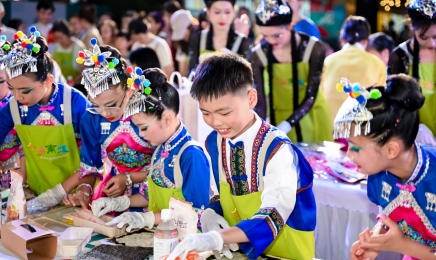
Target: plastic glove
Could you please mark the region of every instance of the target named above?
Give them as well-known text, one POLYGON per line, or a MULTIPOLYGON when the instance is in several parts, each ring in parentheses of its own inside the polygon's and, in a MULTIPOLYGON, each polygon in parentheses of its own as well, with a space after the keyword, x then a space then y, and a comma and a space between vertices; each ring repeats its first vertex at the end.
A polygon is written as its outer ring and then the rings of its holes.
POLYGON ((426 125, 422 124, 420 124, 419 126, 419 130, 416 139, 417 142, 423 144, 432 146, 436 146, 436 140, 431 131, 426 125))
MULTIPOLYGON (((221 216, 211 209, 206 209, 202 214, 200 221, 201 222, 202 232, 204 233, 212 231, 218 231, 222 229, 228 228, 230 227, 227 221, 221 216)), ((232 260, 233 256, 230 250, 235 251, 237 251, 239 248, 238 244, 228 244, 230 245, 225 245, 222 250, 222 253, 228 258, 232 260)), ((220 256, 219 251, 213 251, 214 254, 216 258, 220 258, 220 256)))
POLYGON ((130 206, 130 200, 128 196, 124 195, 119 197, 113 198, 100 198, 97 200, 93 201, 91 208, 94 215, 98 217, 102 216, 112 211, 121 212, 127 210, 130 206))
POLYGON ((126 224, 128 224, 126 231, 129 232, 133 229, 136 228, 142 228, 147 227, 151 229, 154 225, 155 219, 154 213, 152 212, 141 213, 139 212, 125 212, 111 221, 107 223, 106 224, 106 225, 111 226, 117 224, 117 228, 121 228, 126 224))
POLYGON ((278 129, 282 131, 286 134, 288 134, 292 129, 292 127, 289 122, 285 121, 282 121, 277 127, 278 129))
POLYGON ((212 251, 220 251, 223 247, 223 239, 221 235, 216 231, 210 231, 210 232, 199 234, 190 234, 186 236, 184 240, 177 245, 167 259, 168 260, 174 260, 178 257, 181 259, 186 259, 188 253, 193 251, 197 252, 212 251))
POLYGON ((247 37, 248 37, 250 28, 250 21, 249 17, 245 14, 243 14, 240 18, 236 18, 234 21, 234 27, 237 32, 242 34, 247 37))
POLYGON ((33 213, 37 211, 45 210, 58 204, 62 201, 66 193, 62 185, 61 184, 57 184, 54 188, 50 189, 38 196, 38 197, 27 202, 27 209, 28 213, 33 213))

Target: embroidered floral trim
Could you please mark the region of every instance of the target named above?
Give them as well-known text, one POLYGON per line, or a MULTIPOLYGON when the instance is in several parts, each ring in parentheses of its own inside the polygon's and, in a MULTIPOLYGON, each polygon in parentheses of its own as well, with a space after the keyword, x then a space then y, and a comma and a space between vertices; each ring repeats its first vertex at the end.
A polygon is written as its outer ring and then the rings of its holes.
POLYGON ((37 118, 33 121, 31 125, 36 126, 58 126, 62 125, 52 114, 46 111, 40 113, 37 118), (49 124, 45 124, 48 120, 49 124), (46 116, 47 114, 47 118, 45 118, 46 116))
POLYGON ((82 162, 80 163, 79 174, 79 178, 82 178, 89 175, 95 175, 98 179, 102 180, 103 179, 103 175, 104 169, 103 170, 104 164, 101 168, 93 167, 82 162))
POLYGON ((278 212, 276 208, 272 208, 268 207, 270 208, 262 208, 252 217, 255 218, 262 218, 266 220, 269 225, 274 236, 274 238, 277 236, 282 229, 285 223, 283 219, 278 212))
MULTIPOLYGON (((257 192, 258 190, 259 184, 259 180, 258 175, 259 171, 258 167, 259 163, 259 154, 260 150, 263 145, 266 135, 270 132, 271 126, 271 125, 263 121, 261 126, 253 142, 252 152, 251 163, 251 193, 257 192)), ((263 174, 263 171, 259 173, 263 174)))
POLYGON ((168 151, 170 151, 182 141, 186 135, 179 139, 177 143, 172 146, 171 147, 171 142, 172 142, 180 135, 184 128, 184 126, 181 122, 179 127, 173 135, 162 145, 165 149, 163 150, 168 151))
POLYGON ((7 160, 5 162, 1 162, 1 166, 4 167, 5 167, 13 163, 16 163, 19 158, 21 157, 19 151, 17 151, 17 152, 12 155, 14 156, 12 156, 7 160))
MULTIPOLYGON (((421 147, 416 141, 415 144, 417 148, 417 161, 416 166, 412 174, 408 180, 407 179, 406 183, 414 180, 419 173, 423 164, 422 148, 421 147)), ((418 182, 414 184, 418 184, 418 182)))
POLYGON ((235 191, 235 195, 237 196, 249 194, 249 189, 247 181, 247 175, 245 169, 245 158, 244 145, 242 141, 234 145, 234 146, 230 144, 231 148, 231 165, 232 169, 231 172, 232 176, 232 180, 235 191))
POLYGON ((17 136, 14 134, 8 133, 3 143, 0 147, 0 152, 1 152, 5 149, 10 149, 15 147, 19 145, 18 143, 17 136))
POLYGON ((235 189, 232 182, 228 168, 227 159, 226 141, 224 137, 222 140, 222 148, 221 146, 222 152, 222 162, 224 170, 226 177, 227 182, 230 186, 232 191, 232 194, 235 194, 235 189))
POLYGON ((148 186, 147 181, 145 181, 140 184, 139 193, 148 201, 149 201, 148 188, 148 186))
POLYGON ((124 143, 123 142, 122 146, 118 147, 113 151, 106 155, 111 159, 109 160, 116 162, 117 164, 121 164, 129 168, 132 168, 141 167, 145 165, 150 163, 151 159, 151 155, 138 152, 134 150, 126 144, 124 143))
POLYGON ((106 149, 119 134, 128 132, 135 142, 144 147, 148 148, 153 149, 153 146, 138 136, 130 124, 130 121, 126 121, 119 125, 108 137, 103 143, 103 147, 106 149))
POLYGON ((419 243, 423 245, 427 245, 431 247, 435 247, 436 246, 435 242, 427 239, 422 238, 422 235, 416 231, 415 232, 414 228, 407 223, 406 220, 402 220, 397 223, 399 226, 404 235, 405 235, 412 240, 419 243))
MULTIPOLYGON (((154 182, 154 183, 160 187, 167 188, 176 188, 174 183, 169 180, 166 176, 164 172, 164 166, 167 160, 165 159, 163 163, 159 163, 159 162, 155 164, 153 170, 151 174, 151 178, 154 182)), ((161 159, 162 158, 157 159, 160 161, 161 159)))
POLYGON ((212 203, 216 202, 220 202, 220 196, 219 195, 215 195, 210 199, 209 204, 212 203))
POLYGON ((273 157, 276 154, 283 144, 287 144, 290 142, 282 140, 284 141, 280 141, 276 147, 275 147, 269 156, 265 164, 265 168, 267 165, 273 157))
POLYGON ((201 231, 201 221, 200 223, 201 217, 202 215, 205 210, 204 211, 204 206, 200 207, 202 208, 197 208, 193 207, 194 211, 196 212, 198 216, 197 229, 201 231))
POLYGON ((11 93, 8 93, 4 98, 0 100, 0 108, 2 108, 8 104, 8 103, 13 96, 11 93))

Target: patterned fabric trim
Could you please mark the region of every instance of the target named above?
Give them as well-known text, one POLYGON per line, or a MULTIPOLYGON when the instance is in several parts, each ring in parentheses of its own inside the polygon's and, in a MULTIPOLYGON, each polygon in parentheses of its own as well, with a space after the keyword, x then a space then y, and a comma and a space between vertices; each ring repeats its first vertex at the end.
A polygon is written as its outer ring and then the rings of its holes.
POLYGON ((405 220, 402 220, 397 223, 399 226, 404 235, 408 237, 410 239, 421 244, 431 246, 429 247, 434 247, 436 246, 435 242, 427 239, 422 238, 422 235, 415 231, 413 227, 409 225, 408 224, 405 220))
POLYGON ((274 236, 274 238, 277 236, 283 227, 285 223, 283 219, 275 208, 262 208, 252 217, 255 218, 261 218, 266 220, 269 225, 274 236))
POLYGON ((262 146, 265 138, 270 131, 271 129, 271 125, 263 121, 263 122, 253 142, 252 150, 251 165, 251 193, 257 192, 259 187, 259 183, 258 174, 259 170, 258 167, 259 163, 259 159, 265 159, 263 158, 259 158, 259 153, 262 146))
POLYGON ((89 175, 95 175, 98 179, 102 180, 102 175, 104 171, 103 166, 104 168, 104 164, 101 168, 92 167, 82 162, 80 163, 79 174, 79 178, 82 178, 89 175))
POLYGON ((220 202, 220 196, 219 195, 215 195, 210 199, 209 204, 212 203, 216 202, 220 202))

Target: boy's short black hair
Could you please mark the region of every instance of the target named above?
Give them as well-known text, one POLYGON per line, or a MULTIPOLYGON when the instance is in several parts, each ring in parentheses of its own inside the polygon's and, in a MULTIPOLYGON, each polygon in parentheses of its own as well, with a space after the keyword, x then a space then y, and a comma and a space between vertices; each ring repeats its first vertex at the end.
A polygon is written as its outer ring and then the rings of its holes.
POLYGON ((52 0, 41 0, 37 3, 36 10, 38 11, 42 9, 47 10, 51 9, 53 13, 55 10, 54 4, 52 0))
POLYGON ((130 61, 133 65, 134 64, 144 70, 146 69, 155 68, 160 68, 160 63, 158 57, 156 53, 153 49, 146 47, 143 48, 141 48, 137 49, 130 54, 130 61))
POLYGON ((203 100, 201 99, 211 100, 214 98, 218 98, 227 94, 237 95, 242 91, 253 86, 253 73, 250 63, 244 58, 236 54, 220 53, 218 54, 214 54, 208 57, 201 63, 199 65, 196 70, 196 75, 190 93, 193 98, 197 100, 203 100))

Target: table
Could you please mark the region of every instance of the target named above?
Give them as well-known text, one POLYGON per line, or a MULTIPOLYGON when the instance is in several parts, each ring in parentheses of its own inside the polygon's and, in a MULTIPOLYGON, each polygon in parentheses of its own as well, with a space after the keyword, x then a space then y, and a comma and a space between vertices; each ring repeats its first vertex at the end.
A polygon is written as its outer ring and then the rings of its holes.
MULTIPOLYGON (((316 257, 321 259, 330 260, 349 259, 349 252, 353 243, 358 240, 358 235, 367 227, 371 228, 376 224, 375 219, 379 209, 367 198, 365 185, 357 184, 348 184, 327 176, 315 174, 313 187, 317 208, 317 226, 315 232, 316 257)), ((402 255, 396 253, 385 252, 381 252, 377 259, 380 260, 402 260, 402 255)))

